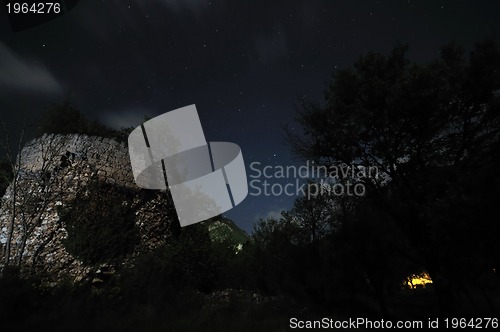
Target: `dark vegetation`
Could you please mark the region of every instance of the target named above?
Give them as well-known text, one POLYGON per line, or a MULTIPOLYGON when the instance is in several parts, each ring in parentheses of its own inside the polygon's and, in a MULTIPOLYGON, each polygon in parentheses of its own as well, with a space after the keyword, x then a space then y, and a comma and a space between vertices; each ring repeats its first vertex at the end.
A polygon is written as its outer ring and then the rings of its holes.
POLYGON ((122 128, 119 130, 112 129, 96 121, 91 121, 80 111, 73 106, 68 99, 62 102, 62 103, 54 105, 45 111, 37 128, 37 136, 41 136, 44 134, 83 134, 91 136, 97 136, 110 138, 114 138, 120 141, 126 141, 131 128, 122 128))
MULTIPOLYGON (((312 199, 298 198, 293 209, 283 213, 280 219, 261 220, 251 238, 236 255, 232 239, 212 243, 208 227, 210 221, 175 230, 171 241, 153 251, 141 253, 132 263, 98 285, 90 281, 74 284, 63 281, 50 289, 38 279, 19 278, 17 269, 7 267, 0 282, 0 316, 9 317, 13 328, 46 326, 58 330, 179 330, 284 330, 290 317, 381 317, 395 319, 426 319, 431 316, 462 317, 474 316, 497 317, 500 311, 500 241, 500 228, 498 216, 500 141, 500 52, 497 43, 486 41, 478 44, 468 57, 459 46, 452 44, 442 49, 438 60, 425 64, 411 63, 406 56, 407 46, 397 44, 389 55, 369 54, 360 58, 353 67, 337 71, 321 105, 302 101, 298 119, 304 130, 303 135, 288 133, 289 144, 299 156, 325 166, 352 164, 379 167, 380 179, 363 179, 366 196, 317 196, 312 199), (402 286, 408 276, 427 272, 434 282, 424 288, 409 289, 402 286)), ((137 244, 127 193, 117 188, 95 184, 90 194, 80 193, 70 210, 61 212, 69 233, 65 248, 89 265, 122 259, 137 244)), ((80 113, 66 104, 58 111, 75 117, 75 121, 54 115, 61 122, 51 128, 60 130, 65 122, 88 134, 99 131, 82 118, 80 113)))
POLYGON ((60 220, 65 226, 68 236, 64 242, 65 249, 72 255, 88 265, 116 262, 123 258, 132 251, 137 240, 137 233, 135 229, 135 211, 132 206, 132 195, 122 188, 94 180, 76 195, 74 203, 59 211, 60 220))
POLYGON ((5 160, 0 159, 0 198, 4 194, 7 188, 12 177, 12 169, 10 164, 5 160))

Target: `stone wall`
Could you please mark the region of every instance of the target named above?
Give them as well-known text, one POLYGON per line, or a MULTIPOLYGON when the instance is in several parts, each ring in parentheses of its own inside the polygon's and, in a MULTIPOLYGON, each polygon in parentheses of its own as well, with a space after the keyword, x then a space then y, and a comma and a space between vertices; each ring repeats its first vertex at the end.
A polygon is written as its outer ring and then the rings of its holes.
MULTIPOLYGON (((136 224, 141 241, 136 251, 153 249, 165 242, 171 233, 175 218, 164 193, 158 192, 148 193, 147 199, 135 185, 129 160, 126 144, 113 139, 80 135, 46 135, 27 144, 21 153, 21 162, 16 199, 16 210, 10 264, 15 264, 19 259, 19 253, 23 253, 21 263, 23 273, 33 273, 42 274, 54 280, 58 280, 65 275, 80 281, 100 268, 86 266, 66 252, 62 241, 68 236, 64 226, 59 220, 57 209, 66 205, 74 198, 77 191, 82 189, 94 178, 123 187, 136 192, 136 224), (24 250, 22 250, 23 237, 26 237, 24 250)), ((13 189, 12 184, 5 193, 0 210, 0 239, 1 251, 0 264, 4 264, 4 251, 13 209, 13 189)))
POLYGON ((134 181, 127 148, 125 142, 118 142, 114 139, 83 135, 44 135, 44 136, 29 143, 22 151, 22 168, 27 171, 34 172, 38 172, 43 169, 49 159, 54 159, 55 165, 51 165, 53 172, 55 167, 66 161, 67 166, 76 165, 82 162, 86 162, 92 169, 109 182, 122 186, 136 188, 134 181))

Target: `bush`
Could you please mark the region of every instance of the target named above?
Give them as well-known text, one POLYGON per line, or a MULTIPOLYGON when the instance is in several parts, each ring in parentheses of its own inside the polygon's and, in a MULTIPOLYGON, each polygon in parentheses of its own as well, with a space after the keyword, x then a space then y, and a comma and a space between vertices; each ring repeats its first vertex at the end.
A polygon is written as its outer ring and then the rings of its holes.
POLYGON ((98 121, 89 121, 81 111, 77 109, 68 101, 65 101, 54 105, 43 114, 38 129, 38 136, 42 136, 44 134, 83 134, 91 136, 97 136, 111 138, 115 138, 121 141, 125 141, 131 129, 127 128, 122 130, 115 130, 97 122, 98 121))
POLYGON ((67 207, 60 210, 60 218, 68 233, 68 237, 64 240, 64 246, 68 252, 85 263, 91 265, 98 263, 110 263, 121 259, 132 251, 137 241, 137 232, 135 226, 135 214, 130 202, 130 196, 126 189, 96 181, 94 181, 78 193, 73 201, 67 207))

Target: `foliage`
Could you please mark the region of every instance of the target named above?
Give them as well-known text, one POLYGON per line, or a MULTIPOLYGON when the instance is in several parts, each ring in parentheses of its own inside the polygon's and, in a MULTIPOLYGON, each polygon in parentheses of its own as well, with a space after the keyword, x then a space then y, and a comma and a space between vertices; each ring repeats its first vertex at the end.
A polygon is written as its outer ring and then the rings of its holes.
POLYGON ((132 251, 137 241, 137 232, 135 228, 135 213, 131 207, 130 196, 125 189, 95 180, 86 187, 79 191, 73 201, 59 211, 61 221, 68 232, 68 236, 64 241, 64 245, 68 252, 87 264, 113 262, 121 259, 132 251))
POLYGON ((377 166, 382 178, 362 180, 368 191, 364 199, 358 199, 354 208, 343 214, 344 220, 338 235, 347 247, 354 249, 355 257, 365 272, 383 308, 388 288, 387 281, 394 282, 392 274, 419 268, 427 270, 431 276, 443 311, 453 311, 457 302, 452 289, 459 286, 474 287, 480 278, 488 278, 497 267, 500 248, 496 239, 500 234, 494 197, 498 197, 498 186, 487 185, 499 182, 498 170, 500 139, 500 50, 494 41, 478 43, 467 59, 461 48, 453 44, 442 48, 440 59, 427 64, 411 63, 406 56, 407 46, 398 44, 388 56, 369 54, 360 58, 353 67, 337 71, 326 93, 325 104, 304 103, 298 118, 304 129, 304 136, 296 136, 290 132, 288 138, 294 151, 304 158, 326 166, 350 165, 377 166))
POLYGON ((211 240, 211 255, 215 270, 216 279, 214 285, 218 289, 234 288, 237 289, 251 289, 255 288, 254 277, 255 266, 253 258, 255 247, 253 241, 244 231, 239 228, 229 219, 222 216, 217 216, 207 223, 211 240))
POLYGON ((193 290, 207 292, 212 288, 214 277, 214 267, 211 260, 210 241, 205 225, 197 224, 190 227, 182 228, 176 238, 150 252, 144 252, 134 258, 133 265, 122 273, 117 282, 121 292, 121 297, 128 303, 136 303, 146 306, 159 307, 169 310, 181 310, 181 303, 185 303, 184 297, 193 290))
POLYGON ((72 105, 67 99, 61 103, 53 105, 52 107, 45 111, 40 121, 38 129, 38 135, 40 136, 47 133, 52 134, 83 134, 91 136, 98 136, 102 137, 115 138, 119 140, 126 140, 130 131, 129 127, 121 130, 114 130, 96 121, 91 121, 85 117, 83 113, 72 105))

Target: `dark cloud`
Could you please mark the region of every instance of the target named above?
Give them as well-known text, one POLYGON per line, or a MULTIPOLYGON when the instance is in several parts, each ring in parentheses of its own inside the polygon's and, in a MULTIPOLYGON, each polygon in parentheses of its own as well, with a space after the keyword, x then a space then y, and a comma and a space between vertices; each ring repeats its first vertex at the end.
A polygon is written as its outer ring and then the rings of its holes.
POLYGON ((0 89, 4 90, 16 90, 27 93, 37 93, 61 95, 63 89, 61 85, 52 73, 40 61, 24 59, 22 58, 12 50, 0 42, 0 89))
POLYGON ((134 128, 143 122, 145 117, 151 118, 156 113, 151 110, 141 107, 132 108, 115 111, 104 110, 99 112, 99 122, 100 122, 112 128, 119 129, 123 128, 134 127, 134 128))

